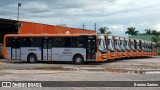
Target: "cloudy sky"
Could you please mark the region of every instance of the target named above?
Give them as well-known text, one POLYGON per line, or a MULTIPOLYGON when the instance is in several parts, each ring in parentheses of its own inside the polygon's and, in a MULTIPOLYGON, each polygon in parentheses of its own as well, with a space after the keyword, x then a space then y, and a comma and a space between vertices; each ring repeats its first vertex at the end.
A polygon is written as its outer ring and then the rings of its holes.
POLYGON ((160 31, 160 0, 0 0, 0 18, 15 19, 16 19, 17 15, 17 3, 19 2, 23 4, 20 8, 20 20, 27 21, 42 23, 55 25, 63 23, 63 24, 67 24, 68 27, 72 27, 81 28, 83 23, 85 24, 85 28, 88 29, 94 30, 94 23, 97 23, 97 28, 104 26, 110 27, 109 28, 113 35, 124 36, 128 36, 124 34, 127 28, 132 26, 142 33, 144 32, 144 29, 148 28, 155 29, 160 31))

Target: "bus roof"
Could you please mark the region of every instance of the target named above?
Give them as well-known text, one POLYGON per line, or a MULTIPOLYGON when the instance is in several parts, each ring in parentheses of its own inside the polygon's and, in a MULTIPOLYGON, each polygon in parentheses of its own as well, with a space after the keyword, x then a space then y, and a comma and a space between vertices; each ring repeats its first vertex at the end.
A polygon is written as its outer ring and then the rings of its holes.
POLYGON ((63 37, 67 36, 65 37, 70 36, 74 36, 72 37, 81 36, 88 36, 97 35, 95 34, 8 34, 4 36, 7 37, 42 37, 49 36, 47 37, 56 36, 65 36, 63 37))

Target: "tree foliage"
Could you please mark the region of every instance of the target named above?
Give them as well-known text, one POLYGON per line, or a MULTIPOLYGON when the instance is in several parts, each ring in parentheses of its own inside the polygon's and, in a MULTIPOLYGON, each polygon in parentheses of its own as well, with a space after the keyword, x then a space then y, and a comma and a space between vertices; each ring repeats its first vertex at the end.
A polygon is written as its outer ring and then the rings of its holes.
POLYGON ((100 27, 99 30, 100 33, 103 34, 111 34, 111 30, 110 32, 108 27, 100 27))
POLYGON ((160 37, 158 36, 153 36, 151 39, 151 41, 155 42, 158 47, 160 47, 160 37))
POLYGON ((140 32, 135 30, 137 29, 134 27, 130 27, 126 29, 128 30, 124 33, 130 35, 153 35, 153 38, 152 36, 151 41, 155 42, 158 47, 160 47, 160 31, 155 30, 151 30, 150 28, 143 30, 146 32, 144 33, 138 33, 140 32))
POLYGON ((159 36, 160 34, 160 32, 156 30, 146 29, 144 30, 147 31, 143 34, 148 35, 152 35, 159 36))
POLYGON ((143 34, 150 35, 151 35, 152 31, 151 29, 145 29, 145 33, 143 34))
POLYGON ((148 35, 154 35, 151 39, 151 41, 155 42, 157 45, 158 46, 160 46, 160 32, 156 30, 146 29, 144 30, 147 31, 143 34, 148 35))
POLYGON ((124 33, 126 34, 131 35, 138 35, 139 33, 140 32, 135 30, 137 29, 134 27, 130 27, 126 29, 128 30, 124 33))

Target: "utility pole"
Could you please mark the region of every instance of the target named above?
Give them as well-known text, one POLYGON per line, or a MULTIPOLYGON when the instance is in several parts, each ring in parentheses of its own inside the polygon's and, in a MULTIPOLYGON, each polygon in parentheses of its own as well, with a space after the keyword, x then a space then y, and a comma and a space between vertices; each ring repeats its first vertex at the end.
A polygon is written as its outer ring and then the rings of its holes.
POLYGON ((97 24, 96 23, 94 24, 95 32, 97 31, 97 24))
POLYGON ((86 24, 85 26, 83 22, 82 28, 85 29, 85 28, 86 24))
POLYGON ((18 3, 18 10, 17 17, 17 21, 19 21, 19 6, 20 8, 22 4, 20 3, 18 3))

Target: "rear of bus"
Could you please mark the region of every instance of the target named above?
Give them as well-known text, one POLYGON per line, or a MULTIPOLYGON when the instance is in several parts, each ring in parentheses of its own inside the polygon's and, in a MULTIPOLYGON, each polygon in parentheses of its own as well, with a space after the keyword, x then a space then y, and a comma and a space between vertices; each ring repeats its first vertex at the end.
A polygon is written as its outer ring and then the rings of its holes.
POLYGON ((107 60, 111 60, 115 59, 115 52, 114 43, 113 39, 111 35, 105 35, 106 42, 107 56, 107 60))

